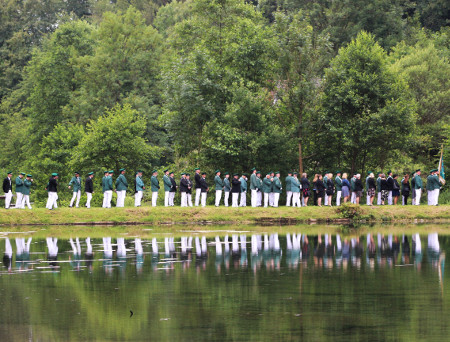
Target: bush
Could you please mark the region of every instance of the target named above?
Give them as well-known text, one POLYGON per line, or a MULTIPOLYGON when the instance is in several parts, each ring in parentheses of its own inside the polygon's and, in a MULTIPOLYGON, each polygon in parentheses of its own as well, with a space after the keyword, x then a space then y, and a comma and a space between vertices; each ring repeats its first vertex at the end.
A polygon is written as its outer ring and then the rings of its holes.
POLYGON ((344 204, 336 208, 336 212, 342 217, 347 219, 356 220, 360 219, 363 213, 363 212, 362 208, 358 205, 348 204, 344 204))

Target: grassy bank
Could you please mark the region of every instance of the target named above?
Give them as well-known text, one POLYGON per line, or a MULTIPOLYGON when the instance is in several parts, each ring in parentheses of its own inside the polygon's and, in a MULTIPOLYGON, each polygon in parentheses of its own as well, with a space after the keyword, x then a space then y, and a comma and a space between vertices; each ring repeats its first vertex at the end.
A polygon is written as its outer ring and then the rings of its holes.
POLYGON ((262 224, 292 224, 318 222, 338 223, 353 222, 412 222, 416 220, 450 220, 450 204, 436 207, 424 206, 393 206, 371 207, 363 206, 359 207, 353 206, 347 207, 343 210, 335 207, 317 207, 295 208, 288 207, 272 208, 253 208, 249 207, 241 208, 222 207, 188 208, 175 207, 169 208, 164 207, 116 208, 107 209, 99 208, 61 208, 51 211, 39 208, 31 210, 26 209, 22 210, 12 209, 8 210, 0 209, 0 224, 4 226, 13 225, 28 225, 32 224, 41 225, 90 224, 143 224, 154 225, 177 224, 221 224, 225 223, 235 225, 262 224))

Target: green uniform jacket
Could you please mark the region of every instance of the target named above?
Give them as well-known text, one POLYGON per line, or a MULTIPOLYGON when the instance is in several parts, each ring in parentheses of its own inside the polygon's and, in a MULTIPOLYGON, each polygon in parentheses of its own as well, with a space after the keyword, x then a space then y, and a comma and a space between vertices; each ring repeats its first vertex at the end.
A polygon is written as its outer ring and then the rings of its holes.
POLYGON ((18 176, 15 181, 16 187, 16 193, 22 193, 23 191, 23 187, 24 183, 23 179, 22 179, 18 176))
POLYGON ((434 190, 439 189, 440 189, 441 185, 440 184, 439 176, 438 175, 434 175, 436 176, 433 176, 435 180, 435 184, 434 182, 435 185, 434 190))
POLYGON ((250 177, 250 190, 254 190, 258 189, 258 186, 259 182, 258 182, 256 174, 252 173, 250 177))
POLYGON ((336 190, 337 191, 342 191, 342 179, 338 176, 335 177, 335 182, 334 182, 336 190))
POLYGON ((72 186, 73 192, 76 192, 81 191, 81 179, 74 176, 70 181, 69 184, 69 186, 72 186))
POLYGON ((418 175, 417 174, 414 178, 415 182, 415 187, 413 188, 418 189, 422 189, 423 185, 423 183, 421 177, 418 175))
POLYGON ((300 191, 300 180, 298 178, 292 177, 291 180, 291 191, 295 193, 299 193, 300 191))
POLYGON ((263 179, 257 177, 258 187, 259 190, 262 191, 263 183, 263 179))
POLYGON ((278 177, 274 177, 273 180, 274 187, 273 192, 276 193, 282 193, 282 186, 281 182, 278 177))
POLYGON ((106 176, 105 185, 105 191, 112 191, 113 189, 113 183, 112 176, 108 176, 107 178, 106 176))
POLYGON ((215 186, 215 190, 223 190, 224 184, 224 183, 220 177, 221 176, 216 175, 214 179, 215 186))
POLYGON ((229 192, 231 191, 231 187, 229 179, 225 178, 223 181, 224 187, 224 192, 229 192))
POLYGON ((142 181, 141 177, 137 176, 136 179, 136 191, 144 191, 144 186, 145 186, 143 181, 142 181))
POLYGON ((120 174, 116 180, 115 186, 116 184, 116 190, 119 191, 127 190, 128 186, 128 184, 126 178, 123 174, 120 174))
POLYGON ((30 189, 32 182, 26 179, 24 180, 24 184, 22 188, 22 194, 25 195, 29 195, 30 193, 30 189))
MULTIPOLYGON (((163 178, 164 187, 164 191, 170 191, 171 189, 172 184, 169 177, 166 175, 164 175, 163 178)), ((153 190, 153 175, 152 178, 152 192, 157 191, 159 190, 153 190)), ((157 187, 158 185, 157 189, 159 189, 159 182, 158 180, 157 187)))
POLYGON ((239 179, 241 183, 241 192, 246 192, 247 190, 247 181, 242 177, 239 179))
POLYGON ((264 178, 262 182, 262 190, 264 193, 268 193, 272 192, 272 180, 271 182, 270 178, 264 178))
MULTIPOLYGON (((151 179, 151 191, 154 192, 158 192, 159 188, 160 190, 159 182, 156 176, 152 176, 151 179)), ((170 182, 170 179, 169 180, 170 182)), ((170 188, 169 189, 170 191, 170 188)))
POLYGON ((105 175, 102 179, 102 192, 105 192, 106 190, 106 181, 107 177, 105 175))
POLYGON ((351 187, 351 191, 355 191, 355 180, 356 180, 355 178, 351 178, 351 183, 350 181, 351 187))
POLYGON ((376 181, 376 188, 377 192, 381 192, 381 179, 379 176, 376 181))
POLYGON ((441 188, 440 187, 440 185, 438 176, 429 175, 427 178, 427 181, 426 190, 430 191, 441 188))
POLYGON ((287 176, 285 179, 286 187, 286 191, 292 191, 291 188, 292 176, 287 176))

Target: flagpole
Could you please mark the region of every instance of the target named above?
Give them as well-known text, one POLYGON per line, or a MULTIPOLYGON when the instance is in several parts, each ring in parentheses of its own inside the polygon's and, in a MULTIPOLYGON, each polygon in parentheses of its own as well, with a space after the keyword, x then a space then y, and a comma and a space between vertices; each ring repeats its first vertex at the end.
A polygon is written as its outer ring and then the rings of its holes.
POLYGON ((439 176, 441 172, 442 163, 443 159, 443 144, 441 144, 441 153, 439 161, 439 165, 438 170, 439 176))

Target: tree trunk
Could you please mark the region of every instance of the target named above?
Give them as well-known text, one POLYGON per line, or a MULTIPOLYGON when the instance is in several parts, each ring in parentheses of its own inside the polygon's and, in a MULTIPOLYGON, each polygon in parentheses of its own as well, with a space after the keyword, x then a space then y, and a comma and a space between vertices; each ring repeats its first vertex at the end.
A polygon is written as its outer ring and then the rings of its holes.
POLYGON ((303 172, 303 163, 302 148, 302 144, 300 139, 298 143, 299 160, 299 174, 301 175, 303 172))

